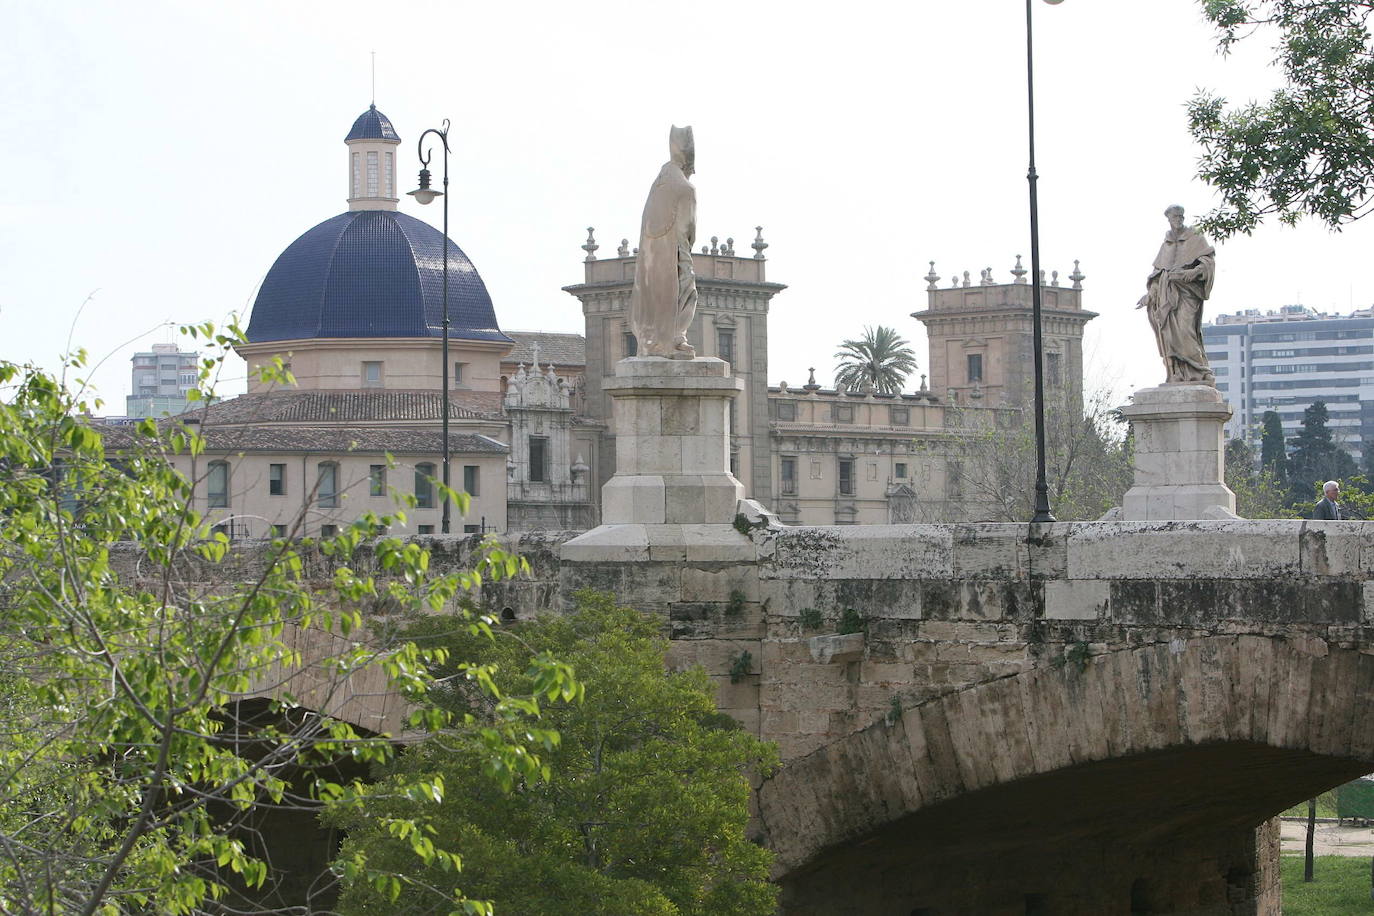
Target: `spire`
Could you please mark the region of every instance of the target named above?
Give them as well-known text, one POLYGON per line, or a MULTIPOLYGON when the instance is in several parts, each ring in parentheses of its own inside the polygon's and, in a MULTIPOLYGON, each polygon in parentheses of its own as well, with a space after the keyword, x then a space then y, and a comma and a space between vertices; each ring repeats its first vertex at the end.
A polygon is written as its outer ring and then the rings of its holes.
POLYGON ((396 210, 398 201, 396 152, 401 140, 388 118, 377 109, 375 103, 356 119, 345 141, 349 151, 349 190, 348 201, 350 210, 396 210))

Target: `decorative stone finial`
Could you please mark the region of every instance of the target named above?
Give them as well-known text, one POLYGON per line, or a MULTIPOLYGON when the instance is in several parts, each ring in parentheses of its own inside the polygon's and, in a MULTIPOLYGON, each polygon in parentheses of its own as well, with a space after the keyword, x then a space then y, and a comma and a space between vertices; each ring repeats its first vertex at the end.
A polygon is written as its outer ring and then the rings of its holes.
POLYGON ((756 226, 756 237, 751 246, 756 252, 753 258, 761 260, 765 259, 764 250, 768 247, 768 243, 764 241, 762 234, 762 226, 756 226))
POLYGON ((963 271, 963 287, 969 287, 971 284, 970 275, 970 271, 963 271))
POLYGON ((959 285, 959 278, 957 274, 951 278, 951 288, 957 288, 959 285))
POLYGON ((1059 274, 1057 270, 1053 270, 1052 273, 1052 279, 1051 286, 1055 287, 1059 287, 1059 274))
POLYGON ((1022 257, 1019 253, 1016 257, 1015 267, 1010 271, 1014 277, 1014 283, 1019 284, 1026 284, 1025 276, 1027 271, 1022 265, 1022 257))
POLYGON ((779 389, 780 393, 786 393, 788 390, 788 386, 787 381, 783 380, 779 382, 779 389))
POLYGON ((716 255, 720 254, 720 250, 718 242, 718 237, 712 236, 710 240, 711 246, 710 252, 712 255, 716 255))
POLYGON ((723 253, 729 256, 734 256, 735 254, 733 238, 727 238, 723 253))
POLYGON ((1042 287, 1046 285, 1046 270, 1042 268, 1039 273, 1039 282, 1042 287))
POLYGON ((710 254, 709 244, 703 244, 701 248, 701 254, 710 254))
POLYGON ((539 368, 538 358, 539 354, 539 345, 537 341, 532 344, 532 369, 537 372, 539 368))
POLYGON ((937 282, 939 278, 934 269, 935 263, 933 260, 929 262, 930 266, 930 270, 924 279, 928 282, 927 290, 932 290, 937 289, 937 282))
POLYGON ((623 237, 617 250, 617 256, 621 258, 629 257, 629 252, 628 239, 624 238, 623 237))
POLYGON ((816 381, 814 367, 809 367, 809 376, 807 384, 803 386, 805 390, 814 391, 819 390, 820 386, 816 381))
POLYGON ((922 373, 920 377, 921 379, 919 391, 923 392, 928 392, 927 381, 927 375, 922 373))
POLYGON ((1072 282, 1072 289, 1082 289, 1082 282, 1085 278, 1080 269, 1079 262, 1076 258, 1074 261, 1074 272, 1068 277, 1072 282))
POLYGON ((987 266, 982 273, 982 285, 994 285, 994 281, 992 275, 992 268, 987 266))
POLYGON ((595 241, 594 236, 594 227, 588 227, 588 234, 587 241, 580 247, 588 253, 584 261, 591 262, 597 260, 595 253, 599 247, 595 241))

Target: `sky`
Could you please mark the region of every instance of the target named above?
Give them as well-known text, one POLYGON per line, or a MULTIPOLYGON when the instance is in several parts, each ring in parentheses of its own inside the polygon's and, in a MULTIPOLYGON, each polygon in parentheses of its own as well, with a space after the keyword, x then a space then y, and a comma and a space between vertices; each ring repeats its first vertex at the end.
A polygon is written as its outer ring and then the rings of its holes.
MULTIPOLYGON (((741 253, 763 225, 769 280, 787 285, 770 310, 769 381, 832 380, 837 344, 878 323, 897 327, 927 366, 925 333, 911 313, 925 308, 929 261, 943 280, 989 267, 1005 283, 1018 253, 1029 267, 1024 5, 1018 0, 695 3, 623 2, 236 2, 232 4, 0 0, 7 36, 0 49, 8 126, 0 135, 0 358, 54 367, 68 347, 84 346, 99 365, 90 374, 113 414, 121 413, 133 352, 175 338, 174 325, 239 315, 245 327, 258 285, 281 250, 310 227, 346 209, 346 134, 354 118, 374 99, 402 136, 398 170, 408 188, 419 133, 452 120, 450 235, 479 268, 505 330, 582 331, 579 302, 560 288, 580 281, 588 225, 607 256, 636 230, 645 195, 666 155, 670 124, 695 128, 699 241, 732 237, 741 253)), ((1200 215, 1216 198, 1194 175, 1199 152, 1186 132, 1185 102, 1203 87, 1237 101, 1263 97, 1278 84, 1270 36, 1257 35, 1223 58, 1195 0, 1068 0, 1056 6, 1035 2, 1036 108, 1042 266, 1067 276, 1080 260, 1090 321, 1085 342, 1088 384, 1126 394, 1164 380, 1145 317, 1134 309, 1167 224, 1161 212, 1172 202, 1200 215)), ((1300 303, 1334 313, 1374 304, 1374 278, 1364 264, 1374 228, 1359 223, 1335 235, 1319 225, 1273 226, 1218 246, 1218 274, 1207 314, 1300 303)), ((441 211, 404 198, 400 209, 438 225, 441 211)), ((244 390, 242 362, 226 367, 223 393, 244 390)))

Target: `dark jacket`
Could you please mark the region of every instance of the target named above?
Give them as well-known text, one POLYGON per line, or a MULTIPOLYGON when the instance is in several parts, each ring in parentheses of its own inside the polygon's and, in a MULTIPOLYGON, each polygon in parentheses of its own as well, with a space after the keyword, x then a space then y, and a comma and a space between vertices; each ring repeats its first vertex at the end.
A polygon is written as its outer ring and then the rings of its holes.
POLYGON ((1324 496, 1316 505, 1312 519, 1321 520, 1340 520, 1344 517, 1339 504, 1324 496))

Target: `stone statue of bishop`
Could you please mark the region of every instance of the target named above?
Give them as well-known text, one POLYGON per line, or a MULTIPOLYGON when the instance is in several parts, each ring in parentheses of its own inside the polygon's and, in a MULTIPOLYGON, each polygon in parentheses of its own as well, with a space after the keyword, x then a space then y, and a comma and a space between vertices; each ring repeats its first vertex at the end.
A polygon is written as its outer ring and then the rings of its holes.
POLYGON ((670 131, 670 160, 663 165, 650 190, 643 213, 630 310, 631 328, 637 340, 639 355, 684 359, 695 358, 695 350, 687 341, 686 334, 695 314, 697 293, 692 263, 692 249, 695 239, 696 215, 695 189, 688 180, 694 173, 694 144, 692 128, 673 126, 670 131))

